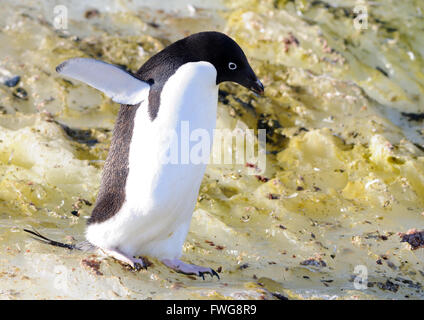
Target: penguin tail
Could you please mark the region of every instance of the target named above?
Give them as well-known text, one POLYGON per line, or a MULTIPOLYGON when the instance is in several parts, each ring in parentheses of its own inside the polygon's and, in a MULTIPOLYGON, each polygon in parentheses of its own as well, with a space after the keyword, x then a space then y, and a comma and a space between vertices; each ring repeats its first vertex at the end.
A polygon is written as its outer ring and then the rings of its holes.
POLYGON ((40 234, 37 230, 33 229, 33 230, 24 229, 22 230, 34 236, 32 238, 38 241, 54 246, 65 248, 72 250, 76 249, 77 250, 82 250, 76 245, 68 244, 52 240, 40 234))

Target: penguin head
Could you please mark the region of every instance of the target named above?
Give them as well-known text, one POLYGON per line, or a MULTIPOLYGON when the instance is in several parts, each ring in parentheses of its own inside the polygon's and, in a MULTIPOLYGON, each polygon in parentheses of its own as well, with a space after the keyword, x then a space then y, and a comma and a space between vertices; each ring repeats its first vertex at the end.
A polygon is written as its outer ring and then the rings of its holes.
POLYGON ((264 92, 264 87, 252 69, 243 51, 235 41, 223 33, 210 31, 197 33, 183 39, 178 42, 181 50, 184 50, 185 54, 190 56, 190 60, 195 61, 204 61, 209 62, 217 69, 217 76, 216 83, 219 84, 226 81, 234 82, 239 84, 254 92, 262 95, 264 92))
POLYGON ((157 86, 161 86, 178 68, 186 63, 203 61, 211 63, 215 68, 217 72, 216 84, 228 81, 237 83, 258 94, 264 94, 264 87, 253 71, 243 51, 235 41, 223 33, 211 31, 207 31, 194 34, 173 43, 152 57, 141 67, 137 73, 142 76, 141 79, 157 86))

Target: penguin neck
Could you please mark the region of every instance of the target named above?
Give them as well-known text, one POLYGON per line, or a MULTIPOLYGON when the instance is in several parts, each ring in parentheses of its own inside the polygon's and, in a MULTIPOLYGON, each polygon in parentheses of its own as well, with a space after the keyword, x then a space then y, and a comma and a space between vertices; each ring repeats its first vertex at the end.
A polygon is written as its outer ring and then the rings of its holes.
POLYGON ((218 86, 216 83, 217 72, 214 66, 208 62, 201 61, 199 62, 191 62, 181 65, 175 72, 166 82, 163 86, 160 96, 160 107, 157 114, 157 119, 155 119, 162 128, 168 128, 172 129, 179 122, 184 121, 189 122, 193 129, 198 128, 208 130, 215 128, 218 96, 218 86))

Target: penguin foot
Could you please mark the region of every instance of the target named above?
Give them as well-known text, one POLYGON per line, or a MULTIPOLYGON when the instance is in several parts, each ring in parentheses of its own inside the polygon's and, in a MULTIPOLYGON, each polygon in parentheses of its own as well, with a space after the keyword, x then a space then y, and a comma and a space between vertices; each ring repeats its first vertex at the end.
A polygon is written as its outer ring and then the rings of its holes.
POLYGON ((144 261, 143 259, 139 258, 131 257, 126 255, 120 251, 116 249, 115 250, 107 249, 101 249, 105 254, 115 259, 124 263, 125 264, 129 265, 134 269, 138 271, 138 270, 143 269, 147 269, 147 265, 144 261))
POLYGON ((165 259, 161 261, 168 267, 176 271, 177 272, 182 273, 188 275, 196 275, 200 277, 204 280, 205 280, 204 274, 210 274, 212 278, 215 276, 219 279, 220 279, 218 273, 214 270, 210 268, 194 265, 185 263, 178 259, 165 259))
POLYGON ((130 260, 132 260, 134 264, 133 269, 137 270, 138 271, 142 269, 143 269, 147 270, 147 263, 140 257, 141 258, 136 258, 134 257, 130 260))

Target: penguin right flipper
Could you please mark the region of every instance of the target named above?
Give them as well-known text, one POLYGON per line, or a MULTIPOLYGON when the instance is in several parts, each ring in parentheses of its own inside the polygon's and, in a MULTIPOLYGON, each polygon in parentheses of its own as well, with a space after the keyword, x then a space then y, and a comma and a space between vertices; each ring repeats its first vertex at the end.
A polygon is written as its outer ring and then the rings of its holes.
POLYGON ((72 58, 62 63, 55 68, 57 72, 64 75, 83 82, 101 91, 107 96, 117 103, 131 105, 136 105, 148 98, 150 87, 148 83, 141 80, 120 68, 114 65, 90 58, 72 58))

